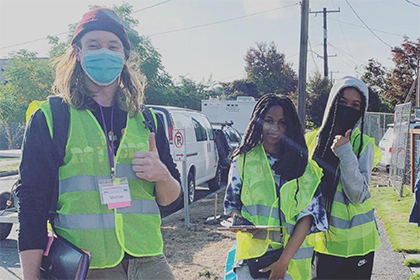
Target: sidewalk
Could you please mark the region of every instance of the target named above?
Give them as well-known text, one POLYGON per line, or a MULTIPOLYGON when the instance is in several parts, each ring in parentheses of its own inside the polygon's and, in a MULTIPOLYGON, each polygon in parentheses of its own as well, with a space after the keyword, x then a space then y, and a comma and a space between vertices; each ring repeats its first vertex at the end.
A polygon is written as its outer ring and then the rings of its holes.
POLYGON ((404 266, 404 257, 401 253, 393 251, 387 235, 385 229, 384 225, 377 215, 375 215, 376 217, 381 240, 381 246, 375 253, 374 265, 373 270, 372 280, 409 280, 412 273, 409 267, 404 266))

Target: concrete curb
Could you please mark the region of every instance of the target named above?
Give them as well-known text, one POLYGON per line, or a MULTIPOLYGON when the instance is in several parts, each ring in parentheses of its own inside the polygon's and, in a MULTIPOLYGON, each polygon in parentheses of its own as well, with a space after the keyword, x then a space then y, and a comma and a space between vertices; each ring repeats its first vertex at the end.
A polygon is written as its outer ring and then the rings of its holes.
POLYGON ((14 175, 18 175, 18 170, 11 170, 13 171, 8 171, 0 172, 0 177, 5 177, 14 175))

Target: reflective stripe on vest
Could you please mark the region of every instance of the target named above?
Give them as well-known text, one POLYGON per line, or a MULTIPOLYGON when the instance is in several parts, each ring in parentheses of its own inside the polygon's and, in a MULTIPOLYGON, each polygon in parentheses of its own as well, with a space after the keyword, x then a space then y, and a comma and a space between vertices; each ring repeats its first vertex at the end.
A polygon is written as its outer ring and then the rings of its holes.
MULTIPOLYGON (((367 194, 364 202, 355 204, 351 203, 346 197, 343 191, 341 182, 339 182, 335 194, 331 212, 330 225, 330 230, 326 233, 318 233, 315 237, 315 250, 321 253, 343 257, 347 257, 364 255, 377 249, 380 245, 380 241, 375 219, 370 193, 367 194)), ((362 154, 369 143, 373 144, 374 160, 372 168, 379 162, 380 156, 377 155, 379 150, 376 146, 373 139, 366 135, 363 135, 363 146, 361 152, 362 154)), ((354 129, 352 133, 350 141, 352 145, 354 154, 358 152, 362 136, 359 129, 354 129)), ((315 132, 311 132, 304 136, 308 145, 309 153, 312 154, 316 146, 316 137, 314 137, 315 132)))
MULTIPOLYGON (((279 218, 278 203, 274 178, 262 145, 258 145, 246 154, 244 166, 243 164, 244 155, 239 155, 238 160, 238 165, 240 173, 242 177, 243 185, 241 191, 241 198, 243 205, 241 212, 243 216, 257 225, 279 225, 279 218)), ((295 226, 297 215, 307 207, 312 199, 314 193, 322 175, 322 171, 314 161, 310 160, 304 174, 297 180, 292 180, 284 184, 280 189, 284 243, 286 245, 295 226), (297 184, 299 180, 299 190, 297 193, 297 184)), ((245 259, 257 257, 263 255, 267 250, 270 245, 274 250, 281 246, 273 233, 280 232, 273 230, 268 230, 266 234, 259 232, 253 235, 251 233, 241 232, 237 232, 237 243, 235 259, 245 259)), ((305 240, 291 260, 289 264, 285 279, 310 279, 311 261, 313 249, 305 240)))
MULTIPOLYGON (((334 201, 342 203, 346 205, 348 205, 352 203, 346 198, 345 194, 341 191, 337 190, 334 197, 334 201)), ((371 198, 371 196, 369 192, 368 192, 366 196, 366 199, 371 198)))
MULTIPOLYGON (((127 177, 131 198, 131 206, 112 210, 108 210, 107 205, 101 205, 98 180, 110 178, 110 167, 107 151, 105 134, 93 114, 87 110, 77 110, 70 106, 70 114, 69 135, 63 164, 59 170, 59 197, 57 207, 57 216, 55 226, 56 232, 80 248, 90 251, 92 255, 91 268, 99 268, 114 267, 120 263, 126 252, 135 257, 154 256, 163 254, 163 242, 160 230, 161 221, 159 210, 154 194, 154 183, 138 179, 132 170, 132 159, 135 151, 148 150, 148 140, 150 132, 143 124, 143 116, 139 113, 135 118, 127 117, 127 123, 115 157, 116 169, 116 177, 127 177)), ((48 126, 51 122, 51 110, 47 103, 39 104, 46 117, 48 126)))
MULTIPOLYGON (((268 221, 269 219, 277 220, 273 223, 278 224, 279 224, 279 214, 278 207, 271 207, 273 208, 263 205, 249 205, 245 206, 245 204, 242 208, 242 211, 247 213, 251 216, 259 216, 266 217, 268 221)), ((286 226, 287 232, 288 234, 292 234, 294 229, 294 225, 289 223, 283 218, 283 226, 286 226)))

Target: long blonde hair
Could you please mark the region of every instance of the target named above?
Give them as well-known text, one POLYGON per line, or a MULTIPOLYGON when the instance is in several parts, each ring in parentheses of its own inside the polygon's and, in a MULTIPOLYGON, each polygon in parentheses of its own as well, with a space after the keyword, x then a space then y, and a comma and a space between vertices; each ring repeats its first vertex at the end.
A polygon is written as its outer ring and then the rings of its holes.
MULTIPOLYGON (((62 96, 65 102, 79 110, 90 109, 91 100, 93 96, 93 92, 89 91, 85 84, 85 74, 80 63, 76 58, 77 54, 74 47, 70 46, 65 53, 53 62, 56 68, 55 79, 52 88, 53 94, 62 96)), ((139 59, 135 54, 131 53, 130 58, 123 67, 122 73, 118 79, 119 83, 118 87, 116 100, 119 107, 123 110, 130 113, 131 117, 135 116, 139 111, 144 99, 144 90, 146 82, 145 76, 141 73, 139 65, 139 59)))

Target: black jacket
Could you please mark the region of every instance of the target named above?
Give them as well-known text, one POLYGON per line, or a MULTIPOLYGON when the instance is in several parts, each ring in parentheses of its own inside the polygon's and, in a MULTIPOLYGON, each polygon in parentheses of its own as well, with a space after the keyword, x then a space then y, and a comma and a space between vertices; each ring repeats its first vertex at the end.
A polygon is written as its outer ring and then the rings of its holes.
MULTIPOLYGON (((19 170, 20 180, 20 185, 17 190, 20 208, 19 213, 19 219, 20 227, 18 240, 19 244, 19 251, 34 249, 40 249, 44 250, 47 243, 47 225, 48 211, 51 205, 51 201, 54 183, 54 176, 51 176, 57 169, 52 141, 43 111, 39 110, 32 115, 28 123, 23 140, 22 149, 22 156, 19 170)), ((180 175, 171 156, 168 141, 164 129, 163 122, 158 117, 158 128, 155 137, 160 159, 167 167, 173 177, 180 182, 180 175)), ((113 122, 117 137, 116 146, 117 147, 127 120, 127 113, 115 107, 113 122)), ((111 107, 103 109, 106 127, 110 130, 111 126, 111 107)), ((175 208, 181 200, 182 194, 174 202, 167 206, 160 206, 161 212, 166 212, 175 208)), ((104 124, 100 110, 94 110, 92 111, 104 131, 104 124)))

